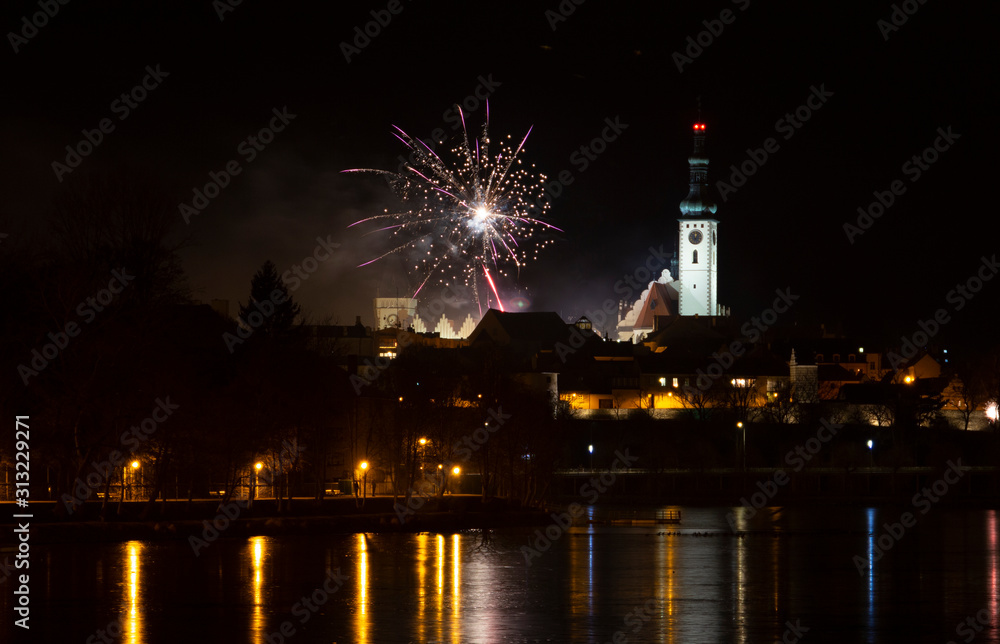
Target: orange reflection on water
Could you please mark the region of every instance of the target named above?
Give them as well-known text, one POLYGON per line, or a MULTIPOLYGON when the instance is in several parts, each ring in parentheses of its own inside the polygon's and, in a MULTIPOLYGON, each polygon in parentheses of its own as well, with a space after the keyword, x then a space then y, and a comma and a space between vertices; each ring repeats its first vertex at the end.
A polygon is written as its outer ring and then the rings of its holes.
POLYGON ((355 612, 356 621, 355 628, 356 641, 362 644, 367 644, 369 635, 368 596, 369 570, 367 536, 362 533, 356 535, 358 554, 358 562, 356 574, 357 584, 358 606, 355 612))
POLYGON ((140 601, 142 593, 140 571, 140 557, 143 553, 144 543, 137 541, 131 541, 125 544, 125 552, 127 556, 127 565, 128 575, 126 585, 128 611, 123 623, 123 641, 133 644, 139 644, 144 641, 142 633, 143 627, 142 613, 140 609, 140 601))
POLYGON ((676 626, 676 577, 677 573, 676 566, 676 553, 678 545, 678 538, 674 535, 667 535, 663 541, 663 545, 657 552, 658 563, 657 570, 657 597, 662 600, 659 618, 665 625, 666 641, 671 644, 675 643, 676 626))
POLYGON ((461 623, 460 616, 461 562, 460 561, 460 536, 457 534, 452 534, 452 597, 450 627, 451 627, 451 637, 453 642, 460 642, 460 627, 461 623))
POLYGON ((415 540, 416 544, 415 548, 417 577, 417 606, 418 610, 417 621, 417 640, 422 641, 426 639, 425 635, 426 617, 426 574, 427 546, 428 534, 417 534, 415 540))
POLYGON ((437 574, 436 577, 436 613, 434 621, 435 631, 434 641, 441 641, 443 637, 444 609, 444 582, 445 560, 445 539, 444 535, 438 534, 435 539, 436 543, 436 553, 435 566, 437 574))
POLYGON ((252 605, 250 629, 254 636, 256 642, 263 644, 268 633, 263 610, 264 599, 263 594, 263 568, 266 542, 264 537, 253 537, 249 539, 251 564, 250 569, 252 577, 250 581, 251 601, 252 605))

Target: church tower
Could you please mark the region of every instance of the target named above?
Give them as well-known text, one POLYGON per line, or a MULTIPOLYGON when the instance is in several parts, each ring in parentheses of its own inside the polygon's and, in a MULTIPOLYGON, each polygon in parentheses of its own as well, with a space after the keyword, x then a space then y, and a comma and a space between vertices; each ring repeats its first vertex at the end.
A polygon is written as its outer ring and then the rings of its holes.
POLYGON ((694 151, 689 160, 690 175, 688 195, 680 204, 678 255, 679 311, 680 316, 715 316, 720 314, 717 283, 718 221, 713 218, 718 206, 710 199, 707 173, 709 161, 705 152, 705 123, 695 123, 694 128, 694 151))

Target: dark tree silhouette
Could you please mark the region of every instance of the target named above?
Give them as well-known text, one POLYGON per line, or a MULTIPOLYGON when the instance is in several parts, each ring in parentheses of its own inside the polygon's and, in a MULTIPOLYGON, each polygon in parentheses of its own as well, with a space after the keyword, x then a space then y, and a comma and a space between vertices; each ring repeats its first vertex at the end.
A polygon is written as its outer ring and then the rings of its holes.
POLYGON ((250 295, 248 303, 240 306, 239 316, 244 323, 254 329, 255 335, 271 338, 279 336, 290 330, 301 311, 299 305, 293 301, 273 262, 268 259, 252 278, 250 295))

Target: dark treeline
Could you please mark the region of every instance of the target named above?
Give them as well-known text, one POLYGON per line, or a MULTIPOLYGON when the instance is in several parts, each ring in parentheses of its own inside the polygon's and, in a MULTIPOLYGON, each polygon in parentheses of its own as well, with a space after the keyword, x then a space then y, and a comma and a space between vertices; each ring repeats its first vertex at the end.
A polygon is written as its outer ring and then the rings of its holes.
MULTIPOLYGON (((32 499, 58 499, 57 513, 74 513, 82 503, 101 503, 102 515, 125 498, 148 500, 148 514, 158 498, 245 497, 265 484, 278 501, 303 494, 320 498, 343 478, 382 483, 380 489, 405 499, 415 494, 444 494, 448 481, 443 465, 481 475, 483 496, 504 496, 531 504, 543 494, 556 459, 559 432, 547 401, 523 392, 498 361, 487 356, 442 354, 414 347, 364 386, 356 387, 345 370, 342 346, 318 350, 301 331, 301 313, 268 261, 249 281, 239 323, 191 300, 178 255, 186 240, 178 237, 182 219, 153 181, 90 179, 59 195, 35 231, 13 225, 0 254, 4 287, 0 356, 4 366, 0 405, 6 418, 29 415, 32 499), (465 364, 467 378, 438 377, 455 369, 455 359, 465 364), (361 460, 371 464, 367 471, 358 470, 361 460), (272 299, 276 288, 284 298, 272 299)), ((13 482, 13 420, 0 433, 0 459, 13 482)), ((355 485, 360 504, 368 491, 355 485)), ((4 495, 13 499, 11 482, 4 495)))

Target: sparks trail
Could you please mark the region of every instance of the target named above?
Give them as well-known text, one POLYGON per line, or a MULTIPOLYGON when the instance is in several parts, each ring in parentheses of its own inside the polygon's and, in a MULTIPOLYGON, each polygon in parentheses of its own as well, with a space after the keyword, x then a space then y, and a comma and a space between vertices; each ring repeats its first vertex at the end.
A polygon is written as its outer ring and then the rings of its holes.
POLYGON ((499 143, 496 156, 490 156, 489 109, 488 104, 481 136, 470 141, 461 107, 456 105, 462 124, 461 142, 450 151, 459 160, 453 167, 423 141, 413 138, 396 125, 392 134, 412 151, 411 160, 403 173, 374 169, 351 169, 343 172, 368 172, 386 176, 407 209, 397 212, 389 211, 363 219, 348 226, 375 222, 383 224, 365 234, 388 232, 394 243, 391 249, 359 266, 365 266, 396 253, 408 253, 420 283, 413 297, 433 278, 443 286, 457 280, 472 288, 477 304, 481 307, 478 284, 483 275, 490 290, 486 292, 486 305, 493 296, 499 308, 503 309, 498 290, 490 269, 498 276, 510 277, 553 240, 539 238, 540 230, 563 231, 533 215, 544 215, 550 206, 543 193, 545 176, 523 167, 520 157, 531 131, 514 147, 510 136, 499 143))

